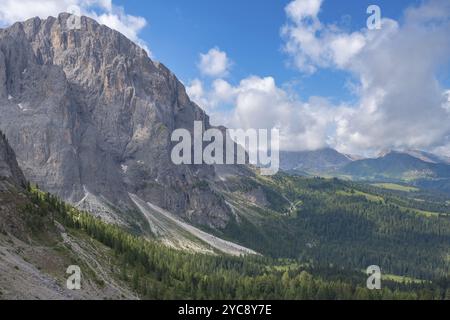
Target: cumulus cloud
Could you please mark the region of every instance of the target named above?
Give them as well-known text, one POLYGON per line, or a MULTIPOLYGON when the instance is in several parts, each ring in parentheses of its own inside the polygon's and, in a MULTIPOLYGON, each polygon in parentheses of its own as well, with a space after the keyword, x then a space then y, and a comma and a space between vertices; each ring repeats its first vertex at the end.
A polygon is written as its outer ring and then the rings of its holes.
POLYGON ((216 47, 211 49, 205 54, 200 54, 200 61, 198 67, 202 74, 212 77, 223 77, 227 75, 231 66, 231 63, 226 53, 226 52, 220 50, 220 49, 216 47))
POLYGON ((251 76, 240 81, 238 85, 234 86, 222 79, 216 79, 208 90, 204 90, 204 84, 198 79, 194 80, 188 88, 188 92, 193 100, 202 106, 206 106, 211 118, 211 122, 215 125, 224 125, 230 128, 251 129, 269 129, 276 128, 280 130, 281 145, 284 150, 305 150, 318 149, 326 146, 328 124, 333 121, 334 112, 329 112, 331 106, 326 99, 315 97, 311 98, 306 102, 302 102, 294 95, 279 87, 273 77, 265 77, 251 76), (218 108, 222 105, 230 105, 234 108, 218 108))
POLYGON ((239 84, 233 85, 222 79, 215 79, 209 87, 197 79, 193 84, 191 96, 211 113, 213 122, 237 128, 264 128, 279 127, 282 136, 281 147, 285 150, 311 150, 329 146, 346 153, 375 154, 386 148, 403 149, 450 150, 450 91, 442 87, 437 75, 450 61, 450 2, 443 0, 431 0, 406 10, 400 22, 389 19, 382 19, 382 30, 363 30, 347 32, 334 25, 325 25, 320 20, 322 0, 294 0, 286 8, 287 22, 282 31, 286 51, 299 71, 310 75, 320 68, 338 69, 352 75, 357 81, 353 84, 357 98, 354 104, 333 104, 321 97, 300 97, 292 94, 278 85, 273 77, 262 77, 254 76, 241 80, 239 84), (220 108, 224 105, 234 107, 220 108))
POLYGON ((210 99, 208 99, 207 94, 205 90, 203 82, 199 79, 193 79, 186 88, 187 93, 189 96, 191 100, 192 100, 203 108, 204 110, 209 111, 211 110, 213 106, 212 105, 210 99))
POLYGON ((282 35, 285 40, 285 50, 290 56, 295 67, 304 73, 313 73, 319 68, 332 68, 341 70, 353 75, 358 81, 355 85, 360 100, 354 106, 332 107, 329 112, 334 114, 333 120, 327 125, 328 143, 343 152, 374 152, 386 148, 432 148, 442 143, 450 130, 448 103, 443 96, 444 91, 437 78, 438 69, 448 64, 450 53, 450 2, 443 0, 432 0, 406 10, 401 23, 390 19, 382 19, 382 30, 371 30, 363 29, 350 33, 342 30, 335 25, 324 25, 319 18, 322 0, 294 0, 285 8, 288 21, 282 30, 282 35))
POLYGON ((309 73, 313 73, 319 68, 335 66, 341 68, 345 68, 351 60, 365 45, 366 40, 363 34, 356 32, 348 34, 342 31, 335 25, 323 25, 320 21, 318 16, 322 4, 322 0, 296 0, 288 4, 285 9, 288 21, 282 29, 282 36, 286 41, 284 49, 291 57, 293 65, 301 71, 309 73))
POLYGON ((126 14, 124 8, 113 4, 111 0, 43 0, 39 1, 29 0, 2 0, 0 3, 0 25, 5 26, 9 25, 17 21, 22 21, 37 16, 44 19, 50 16, 56 16, 62 12, 68 12, 73 13, 74 9, 78 7, 81 14, 95 19, 100 23, 105 25, 122 33, 131 40, 135 42, 146 50, 150 55, 150 51, 144 40, 140 39, 138 34, 147 24, 146 18, 126 14))
POLYGON ((321 25, 317 17, 322 5, 323 0, 303 0, 301 1, 293 1, 286 6, 285 10, 289 18, 296 22, 300 22, 308 18, 312 19, 315 25, 321 25))
POLYGON ((359 104, 348 114, 338 122, 334 142, 337 148, 345 151, 360 150, 377 150, 385 148, 411 148, 428 149, 443 143, 450 130, 450 117, 443 94, 444 90, 437 78, 438 71, 448 63, 450 55, 450 3, 446 1, 429 1, 421 6, 407 10, 402 24, 389 20, 383 20, 383 29, 379 31, 365 31, 361 34, 365 38, 366 45, 346 64, 346 70, 353 73, 359 80, 359 104))
POLYGON ((303 102, 278 86, 273 77, 268 77, 262 78, 254 76, 242 80, 238 86, 234 88, 235 96, 235 108, 230 115, 231 125, 246 129, 253 128, 267 128, 265 129, 278 128, 280 131, 281 145, 284 150, 305 150, 318 149, 326 146, 327 135, 326 128, 328 124, 332 119, 333 115, 327 112, 331 106, 326 99, 315 97, 310 98, 307 102, 303 102))
POLYGON ((444 99, 443 105, 444 109, 446 109, 449 113, 450 111, 450 90, 447 90, 443 95, 443 101, 444 99))

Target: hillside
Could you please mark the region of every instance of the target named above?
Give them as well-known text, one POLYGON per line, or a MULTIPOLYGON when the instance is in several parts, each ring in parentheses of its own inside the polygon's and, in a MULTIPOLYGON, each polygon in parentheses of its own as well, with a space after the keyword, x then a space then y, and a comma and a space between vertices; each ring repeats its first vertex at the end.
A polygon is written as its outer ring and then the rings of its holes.
MULTIPOLYGON (((174 165, 170 159, 170 134, 176 128, 185 128, 192 132, 194 120, 200 121, 209 129, 209 118, 203 110, 189 99, 181 82, 163 64, 151 60, 146 52, 119 33, 83 16, 80 30, 67 30, 67 13, 43 20, 38 18, 18 23, 0 32, 0 125, 11 145, 2 136, 0 140, 0 242, 1 294, 3 298, 119 299, 230 298, 254 299, 375 298, 445 298, 450 270, 450 197, 400 185, 368 185, 334 179, 298 177, 282 173, 272 177, 259 176, 255 168, 247 166, 174 165), (413 284, 386 281, 386 290, 371 294, 365 287, 366 276, 361 272, 373 264, 381 266, 388 279, 412 279, 413 284), (85 288, 78 292, 65 290, 66 268, 73 263, 83 268, 85 288)), ((445 182, 450 176, 448 165, 407 154, 392 152, 380 158, 354 161, 330 148, 313 152, 285 154, 282 166, 288 171, 318 175, 331 172, 358 180, 445 182)))
POLYGON ((340 171, 342 174, 347 175, 355 179, 374 180, 409 181, 421 179, 446 179, 450 178, 450 166, 444 163, 436 163, 428 160, 426 161, 410 154, 392 151, 382 157, 374 159, 366 159, 352 162, 343 167, 340 171))
POLYGON ((115 277, 109 264, 113 259, 110 249, 96 241, 79 233, 70 232, 60 224, 53 219, 56 213, 51 207, 47 196, 38 201, 37 195, 33 195, 25 188, 26 182, 15 158, 15 154, 1 134, 0 142, 0 214, 0 299, 118 299, 122 298, 131 299, 138 297, 128 287, 115 277), (66 272, 69 265, 79 265, 83 271, 83 290, 77 291, 71 291, 66 288, 65 281, 68 276, 66 272))
POLYGON ((34 18, 0 30, 0 67, 0 98, 0 127, 8 138, 27 179, 61 198, 110 222, 119 223, 146 232, 146 220, 128 194, 133 194, 190 222, 223 229, 232 214, 229 208, 210 189, 196 188, 205 180, 212 182, 219 179, 214 166, 178 166, 171 163, 170 154, 172 145, 171 134, 175 129, 184 128, 192 132, 195 120, 202 122, 206 130, 210 127, 209 119, 203 110, 190 100, 182 83, 161 63, 151 60, 145 51, 121 34, 87 17, 82 17, 80 29, 67 29, 69 14, 60 14, 57 18, 51 17, 45 20, 34 18))
POLYGON ((382 291, 370 291, 365 286, 366 275, 358 271, 346 271, 338 268, 298 262, 290 259, 282 259, 278 260, 257 256, 234 257, 226 255, 196 254, 171 249, 154 241, 150 241, 132 235, 114 226, 109 225, 87 213, 83 213, 51 196, 47 196, 32 188, 31 193, 36 196, 35 203, 46 204, 49 210, 58 213, 54 216, 72 233, 108 247, 114 254, 113 269, 117 278, 131 286, 134 292, 144 299, 232 299, 255 300, 278 299, 331 299, 445 299, 449 294, 448 281, 444 279, 431 282, 405 277, 385 275, 382 291))
POLYGON ((330 148, 313 151, 293 152, 280 152, 280 168, 285 171, 296 173, 319 174, 325 174, 330 172, 334 172, 352 161, 350 158, 330 148))
MULTIPOLYGON (((18 176, 3 176, 0 198, 0 299, 134 299, 138 298, 153 299, 327 299, 442 299, 448 296, 447 282, 413 282, 403 284, 386 276, 383 290, 375 292, 365 288, 365 276, 360 272, 324 266, 316 262, 302 263, 292 259, 275 259, 259 256, 236 257, 220 254, 194 254, 187 251, 174 250, 156 241, 134 236, 117 226, 110 225, 61 201, 48 193, 44 193, 29 185, 25 188, 13 181, 21 177, 20 170, 6 141, 2 140, 3 149, 1 159, 9 159, 6 165, 5 160, 0 161, 4 172, 16 172, 18 176), (82 290, 70 291, 65 286, 67 265, 79 265, 82 271, 82 290), (8 157, 3 156, 8 149, 8 157), (267 289, 258 290, 263 286, 267 289)), ((311 180, 309 187, 323 191, 328 182, 320 180, 311 180)), ((293 216, 299 209, 291 206, 287 214, 293 216)), ((288 187, 287 182, 277 181, 278 186, 288 187)), ((269 185, 267 180, 260 185, 269 185)))
POLYGON ((437 199, 426 193, 410 195, 333 179, 308 178, 296 177, 283 174, 271 178, 235 179, 234 185, 228 184, 229 192, 224 196, 238 214, 237 219, 218 235, 227 237, 259 252, 274 257, 288 257, 306 261, 337 265, 352 269, 362 269, 370 264, 382 265, 385 271, 393 274, 423 278, 448 275, 450 265, 445 257, 450 247, 450 210, 448 197, 437 199))

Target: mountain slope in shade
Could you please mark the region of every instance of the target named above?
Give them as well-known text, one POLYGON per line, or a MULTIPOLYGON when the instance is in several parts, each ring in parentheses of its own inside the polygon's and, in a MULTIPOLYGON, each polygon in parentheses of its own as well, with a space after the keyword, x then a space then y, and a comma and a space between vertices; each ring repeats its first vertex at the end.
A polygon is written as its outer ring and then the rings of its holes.
POLYGON ((26 181, 24 176, 18 165, 15 154, 11 147, 9 145, 4 135, 0 130, 0 178, 6 182, 10 182, 18 186, 25 186, 26 181))
POLYGON ((34 203, 29 192, 25 188, 25 179, 17 163, 14 153, 1 133, 0 136, 0 299, 101 299, 105 298, 116 299, 122 298, 129 299, 138 298, 127 286, 113 276, 111 266, 111 257, 107 248, 98 243, 71 233, 52 219, 52 213, 34 203), (82 290, 72 291, 66 288, 67 268, 75 263, 83 268, 83 283, 82 290))
POLYGON ((450 158, 443 156, 438 155, 431 153, 418 150, 408 150, 403 153, 405 153, 426 162, 433 163, 437 163, 450 164, 450 158))
POLYGON ((414 180, 427 178, 432 179, 441 178, 450 178, 450 166, 442 163, 435 163, 422 160, 415 156, 399 152, 392 151, 379 158, 373 159, 366 159, 352 162, 343 167, 340 171, 340 173, 359 179, 380 180, 414 180))
POLYGON ((313 151, 293 152, 280 152, 280 166, 283 171, 293 171, 317 174, 332 172, 353 161, 347 156, 342 154, 335 150, 330 148, 313 151))
POLYGON ((208 115, 190 100, 181 82, 162 64, 151 60, 144 51, 121 34, 83 16, 80 30, 67 30, 68 14, 62 14, 57 18, 50 17, 45 20, 34 18, 0 31, 0 127, 5 133, 17 154, 18 161, 28 179, 44 189, 109 221, 125 224, 139 222, 143 228, 143 218, 128 194, 134 194, 193 223, 219 228, 225 227, 232 215, 231 210, 212 189, 201 187, 220 179, 212 166, 175 166, 170 159, 172 143, 169 138, 174 129, 185 128, 192 132, 195 119, 202 122, 205 128, 210 128, 208 115))

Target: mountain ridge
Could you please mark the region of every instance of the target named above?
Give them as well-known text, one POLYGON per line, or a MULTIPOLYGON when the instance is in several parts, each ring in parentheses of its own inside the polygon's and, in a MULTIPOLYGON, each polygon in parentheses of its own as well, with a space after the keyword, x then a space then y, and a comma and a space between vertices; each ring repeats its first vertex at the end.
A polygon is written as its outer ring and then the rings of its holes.
POLYGON ((66 28, 69 14, 62 13, 56 18, 41 19, 35 18, 14 25, 0 31, 0 64, 5 66, 0 73, 0 125, 17 153, 18 161, 30 181, 74 204, 78 204, 80 209, 91 209, 93 213, 116 223, 127 224, 130 214, 141 215, 127 194, 132 193, 191 222, 218 228, 224 228, 232 214, 230 208, 211 190, 199 187, 206 181, 213 184, 218 178, 215 166, 175 166, 170 159, 170 134, 174 129, 183 128, 193 131, 194 121, 201 121, 206 129, 210 127, 209 118, 203 110, 190 100, 183 85, 167 67, 150 59, 145 51, 121 34, 86 17, 81 17, 81 27, 78 31, 66 28))
POLYGON ((293 171, 309 173, 321 173, 332 172, 352 161, 347 155, 342 154, 331 148, 327 148, 311 151, 289 152, 285 151, 280 153, 280 166, 283 171, 293 171))
POLYGON ((444 163, 437 163, 423 160, 416 156, 408 153, 395 151, 390 151, 379 158, 365 159, 352 162, 342 168, 339 172, 358 178, 362 178, 374 180, 390 179, 395 180, 416 180, 422 178, 450 178, 450 166, 444 163))

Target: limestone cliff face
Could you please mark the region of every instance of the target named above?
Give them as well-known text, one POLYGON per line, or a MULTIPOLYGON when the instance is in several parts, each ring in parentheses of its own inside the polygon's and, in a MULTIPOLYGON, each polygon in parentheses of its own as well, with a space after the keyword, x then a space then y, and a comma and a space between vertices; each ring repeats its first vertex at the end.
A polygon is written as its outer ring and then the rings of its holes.
POLYGON ((221 199, 209 188, 204 187, 204 181, 215 181, 215 168, 210 166, 174 166, 170 159, 171 146, 170 135, 174 129, 185 128, 192 131, 194 120, 201 121, 209 128, 209 117, 188 98, 184 87, 164 65, 152 61, 143 50, 121 34, 82 16, 80 30, 67 29, 68 14, 62 14, 57 18, 40 19, 35 18, 0 31, 0 128, 4 131, 17 155, 18 161, 29 180, 73 203, 90 207, 88 193, 118 209, 115 213, 125 214, 129 210, 136 210, 127 193, 132 193, 193 222, 221 228, 225 226, 231 214, 221 199))
MULTIPOLYGON (((0 180, 6 180, 5 179, 9 181, 18 187, 24 187, 26 183, 24 176, 17 162, 16 157, 14 152, 7 142, 5 137, 1 131, 0 134, 0 180)), ((2 188, 1 183, 0 181, 0 188, 2 188)))

